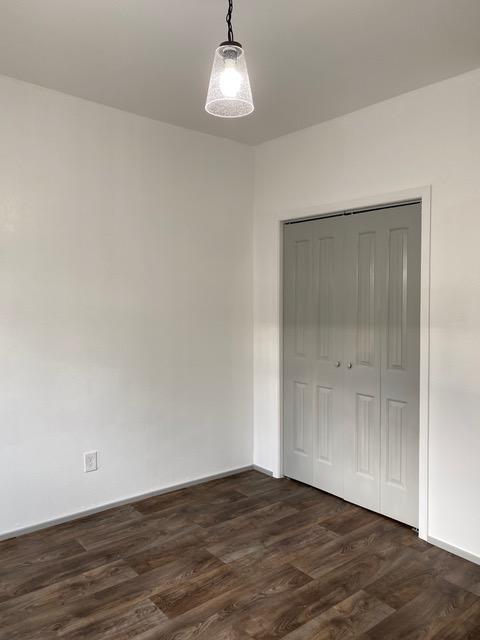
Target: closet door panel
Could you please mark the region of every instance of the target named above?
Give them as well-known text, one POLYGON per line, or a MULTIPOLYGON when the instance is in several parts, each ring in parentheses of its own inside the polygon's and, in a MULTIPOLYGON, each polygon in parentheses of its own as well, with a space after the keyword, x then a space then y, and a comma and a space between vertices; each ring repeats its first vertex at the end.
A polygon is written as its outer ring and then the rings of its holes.
POLYGON ((373 510, 380 511, 380 458, 381 452, 380 427, 381 303, 381 253, 379 246, 381 239, 378 229, 379 213, 369 213, 345 217, 346 238, 344 258, 345 270, 345 304, 344 437, 345 466, 344 477, 344 499, 373 510))
POLYGON ((313 292, 312 300, 314 352, 313 363, 313 483, 316 487, 339 496, 343 496, 343 369, 341 365, 343 358, 343 234, 344 226, 342 217, 316 220, 312 224, 313 276, 312 274, 313 292))
POLYGON ((384 214, 382 219, 384 240, 383 245, 385 256, 383 320, 381 381, 382 385, 381 430, 382 438, 381 477, 381 513, 414 526, 418 525, 419 389, 420 307, 421 212, 419 204, 412 204, 384 214))
POLYGON ((314 395, 313 364, 314 342, 312 324, 312 230, 311 222, 292 225, 286 225, 284 233, 284 354, 283 361, 284 372, 283 389, 284 403, 283 412, 284 434, 284 472, 287 476, 309 484, 313 483, 313 401, 314 395))

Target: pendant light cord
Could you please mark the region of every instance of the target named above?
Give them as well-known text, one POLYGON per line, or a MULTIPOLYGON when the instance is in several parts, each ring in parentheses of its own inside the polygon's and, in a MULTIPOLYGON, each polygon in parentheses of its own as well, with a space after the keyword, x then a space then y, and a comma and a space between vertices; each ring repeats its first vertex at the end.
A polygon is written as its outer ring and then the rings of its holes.
POLYGON ((226 20, 228 27, 228 39, 229 43, 234 41, 234 36, 232 24, 233 2, 233 0, 229 0, 228 12, 227 13, 226 20))

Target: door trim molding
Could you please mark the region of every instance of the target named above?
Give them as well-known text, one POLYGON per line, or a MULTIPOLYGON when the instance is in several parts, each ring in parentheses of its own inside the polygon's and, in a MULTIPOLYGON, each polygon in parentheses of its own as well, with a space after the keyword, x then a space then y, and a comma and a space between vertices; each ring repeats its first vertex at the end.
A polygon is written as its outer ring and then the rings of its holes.
POLYGON ((278 387, 278 448, 277 467, 273 471, 273 477, 282 477, 283 473, 283 263, 284 241, 283 228, 286 222, 331 216, 334 213, 372 207, 380 207, 387 204, 404 203, 414 200, 421 200, 421 228, 422 232, 421 245, 420 328, 420 373, 419 396, 419 537, 428 540, 429 453, 430 364, 430 274, 431 252, 431 211, 432 189, 431 184, 404 190, 374 195, 341 202, 322 203, 301 209, 281 212, 278 224, 279 249, 277 261, 278 303, 279 366, 278 387))

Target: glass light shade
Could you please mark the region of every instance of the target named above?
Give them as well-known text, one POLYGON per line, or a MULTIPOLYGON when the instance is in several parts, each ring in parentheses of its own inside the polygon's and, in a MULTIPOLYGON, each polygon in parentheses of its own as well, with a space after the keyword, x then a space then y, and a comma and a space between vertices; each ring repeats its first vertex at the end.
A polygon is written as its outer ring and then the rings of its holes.
POLYGON ((235 118, 248 115, 253 112, 254 108, 249 78, 243 48, 236 43, 224 43, 217 48, 215 52, 207 98, 205 108, 207 112, 215 116, 226 118, 235 118))

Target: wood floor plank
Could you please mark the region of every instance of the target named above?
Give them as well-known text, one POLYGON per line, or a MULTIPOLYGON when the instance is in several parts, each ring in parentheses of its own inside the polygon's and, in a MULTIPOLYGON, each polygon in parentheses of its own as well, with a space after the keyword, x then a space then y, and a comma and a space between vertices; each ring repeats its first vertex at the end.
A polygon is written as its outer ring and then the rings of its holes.
MULTIPOLYGON (((213 560, 212 555, 206 549, 205 544, 207 544, 208 536, 207 532, 196 525, 178 533, 174 535, 156 537, 152 543, 144 545, 139 548, 133 547, 127 549, 123 556, 132 567, 140 574, 162 566, 177 559, 194 557, 197 558, 200 554, 207 555, 211 562, 213 560)), ((218 565, 218 559, 214 560, 218 565)))
MULTIPOLYGON (((38 544, 51 547, 77 539, 80 532, 85 532, 91 530, 95 530, 100 537, 102 532, 125 526, 125 524, 137 519, 141 518, 141 514, 135 509, 133 505, 124 505, 79 518, 71 521, 37 531, 14 539, 19 547, 25 544, 38 544)), ((2 545, 13 542, 11 539, 0 543, 0 557, 1 553, 2 545)))
POLYGON ((77 540, 71 540, 57 544, 51 544, 46 540, 29 540, 29 545, 23 545, 21 539, 17 545, 11 547, 8 551, 5 548, 0 555, 0 578, 13 569, 16 570, 22 567, 27 568, 57 560, 66 559, 84 552, 83 546, 77 540))
POLYGON ((443 626, 439 631, 434 634, 433 639, 436 640, 478 640, 480 637, 480 599, 473 603, 473 605, 465 610, 459 615, 454 616, 447 625, 443 626))
POLYGON ((232 478, 232 482, 234 483, 235 490, 245 496, 252 496, 271 489, 271 479, 263 474, 256 475, 239 479, 238 477, 232 478))
POLYGON ((120 616, 126 614, 142 602, 148 599, 162 589, 169 580, 173 583, 177 576, 171 574, 171 567, 162 567, 91 594, 83 598, 67 604, 57 611, 57 618, 44 630, 50 634, 53 629, 59 637, 68 633, 72 633, 86 624, 89 625, 101 621, 115 620, 120 616))
POLYGON ((393 567, 400 566, 404 559, 405 550, 396 549, 376 554, 367 554, 344 565, 326 575, 312 581, 294 592, 279 600, 274 607, 264 607, 260 601, 251 616, 246 622, 246 632, 259 640, 273 639, 280 638, 305 624, 322 613, 363 589, 369 584, 393 567))
POLYGON ((136 577, 135 571, 122 560, 90 570, 72 578, 64 579, 45 587, 22 595, 4 602, 0 604, 0 640, 14 640, 26 637, 33 629, 37 632, 44 630, 63 616, 62 609, 68 604, 82 599, 96 592, 136 577))
POLYGON ((297 551, 306 546, 317 545, 321 539, 322 545, 327 539, 331 539, 336 536, 325 529, 314 520, 308 523, 304 522, 299 526, 288 525, 283 524, 285 516, 290 516, 292 507, 283 507, 282 503, 274 503, 273 505, 257 510, 252 514, 231 520, 216 526, 208 528, 208 550, 214 555, 226 562, 231 562, 251 553, 265 551, 269 547, 269 553, 284 553, 286 558, 289 548, 297 551))
POLYGON ((338 536, 324 545, 299 553, 293 562, 294 565, 314 578, 318 578, 338 567, 370 551, 374 552, 393 548, 396 544, 391 540, 392 524, 382 519, 375 523, 371 523, 343 536, 338 536))
MULTIPOLYGON (((236 535, 242 532, 252 531, 252 527, 258 528, 273 524, 275 522, 291 516, 298 520, 300 516, 298 511, 295 507, 288 505, 283 502, 274 502, 251 512, 209 527, 208 526, 209 536, 215 537, 220 541, 232 535, 236 535)), ((309 524, 312 524, 312 519, 309 519, 309 524)))
POLYGON ((422 557, 430 564, 434 564, 438 573, 440 573, 444 578, 450 582, 473 592, 477 594, 477 588, 480 582, 480 565, 470 562, 436 547, 431 547, 422 557))
POLYGON ((198 486, 184 489, 170 493, 163 494, 149 498, 134 505, 141 514, 146 515, 165 512, 173 508, 177 510, 184 508, 193 509, 203 504, 226 504, 240 500, 245 498, 245 495, 234 488, 217 485, 211 487, 207 490, 205 485, 198 486))
POLYGON ((353 507, 349 509, 325 519, 322 519, 322 524, 325 528, 330 530, 339 535, 345 535, 368 524, 378 523, 381 516, 365 509, 362 509, 358 507, 353 507))
MULTIPOLYGON (((112 531, 104 531, 100 537, 95 530, 87 532, 81 532, 76 538, 86 550, 93 550, 105 547, 112 547, 129 537, 141 537, 146 533, 152 533, 159 536, 167 533, 172 530, 168 525, 168 518, 166 519, 160 514, 153 514, 124 524, 122 527, 116 528, 112 531)), ((184 526, 183 522, 179 525, 179 529, 184 526)))
POLYGON ((259 496, 250 497, 246 496, 242 499, 228 505, 222 504, 211 505, 210 509, 205 509, 200 513, 193 516, 192 520, 198 525, 208 527, 252 512, 262 507, 268 506, 271 502, 266 495, 262 494, 259 496))
POLYGON ((0 602, 37 590, 70 577, 78 576, 90 570, 121 559, 117 550, 108 550, 99 552, 83 552, 66 559, 59 559, 39 565, 23 566, 11 569, 3 575, 0 581, 0 602))
POLYGON ((142 500, 0 543, 0 640, 259 640, 480 640, 480 568, 420 540, 410 528, 290 479, 277 480, 255 471, 249 471, 142 500))
MULTIPOLYGON (((218 569, 222 569, 225 565, 217 558, 211 554, 204 548, 197 549, 189 549, 187 553, 174 553, 168 556, 163 555, 160 561, 158 555, 147 572, 144 570, 144 566, 140 564, 141 570, 137 572, 142 575, 156 569, 158 574, 162 581, 161 588, 167 588, 179 582, 193 581, 198 576, 218 569)), ((134 567, 139 566, 129 560, 129 564, 134 567)))
POLYGON ((341 602, 285 636, 284 640, 332 640, 354 640, 394 612, 392 608, 362 590, 341 602))
POLYGON ((268 570, 290 563, 294 563, 299 554, 310 552, 336 538, 336 534, 326 530, 315 522, 310 528, 303 526, 298 530, 285 531, 285 535, 279 536, 269 536, 268 532, 255 530, 253 540, 246 539, 242 536, 238 542, 235 538, 228 540, 222 545, 217 545, 208 548, 212 553, 217 554, 224 561, 230 563, 237 570, 241 570, 246 575, 252 572, 257 572, 261 568, 268 570), (235 551, 238 543, 238 552, 235 551))
POLYGON ((155 605, 151 600, 145 599, 124 610, 120 610, 113 616, 111 610, 91 615, 74 621, 57 632, 57 636, 66 640, 108 640, 127 640, 146 631, 159 626, 165 621, 166 617, 155 605))
POLYGON ((437 579, 434 584, 371 630, 366 635, 371 640, 401 640, 432 640, 441 633, 448 624, 457 618, 457 622, 464 612, 474 605, 477 599, 473 594, 442 579, 437 579))
POLYGON ((309 499, 306 502, 300 499, 300 503, 293 499, 289 498, 282 501, 282 504, 288 507, 295 507, 297 513, 290 516, 285 516, 282 520, 282 522, 278 522, 278 527, 283 527, 296 526, 297 528, 304 524, 322 523, 322 521, 341 513, 356 508, 349 503, 335 498, 332 500, 317 500, 316 503, 309 499))
POLYGON ((208 602, 193 609, 175 618, 152 633, 148 633, 135 640, 211 640, 215 639, 236 640, 243 640, 250 638, 245 629, 245 620, 249 615, 249 611, 260 601, 266 606, 275 607, 275 603, 282 594, 287 595, 311 579, 288 564, 278 569, 266 572, 262 575, 246 581, 244 585, 235 589, 223 593, 208 602))
POLYGON ((182 614, 204 603, 221 594, 232 590, 242 585, 242 578, 226 565, 214 569, 207 573, 202 573, 196 577, 187 581, 182 582, 170 588, 162 589, 160 593, 152 597, 152 601, 169 617, 172 618, 182 614))
POLYGON ((438 568, 433 564, 429 562, 425 562, 419 553, 412 550, 400 567, 396 567, 395 570, 390 571, 375 582, 370 584, 368 588, 369 593, 378 597, 395 609, 399 609, 422 593, 427 589, 434 587, 439 573, 438 568))
POLYGON ((375 626, 395 611, 384 602, 372 596, 366 592, 361 590, 352 596, 346 599, 333 608, 347 624, 356 637, 375 626))
MULTIPOLYGON (((300 495, 293 495, 284 499, 287 504, 294 504, 298 510, 303 511, 312 507, 322 508, 322 506, 331 510, 335 505, 341 509, 346 508, 351 508, 355 506, 333 495, 311 487, 306 487, 310 490, 300 495)), ((302 483, 294 483, 298 485, 302 483)))

